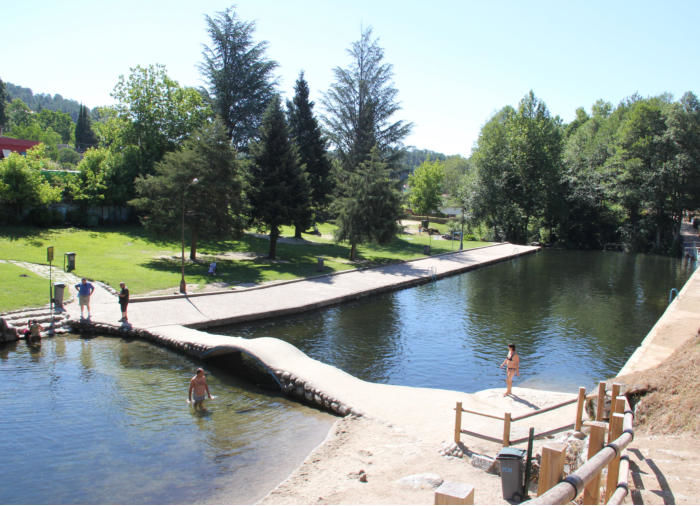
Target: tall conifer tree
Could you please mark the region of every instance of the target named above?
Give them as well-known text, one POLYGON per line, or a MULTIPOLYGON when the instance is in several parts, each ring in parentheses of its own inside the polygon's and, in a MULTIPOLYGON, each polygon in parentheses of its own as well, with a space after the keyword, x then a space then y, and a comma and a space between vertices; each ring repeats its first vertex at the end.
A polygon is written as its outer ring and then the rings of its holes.
POLYGON ((97 146, 98 142, 95 134, 91 126, 91 122, 88 109, 81 103, 79 110, 78 121, 77 119, 75 130, 75 136, 76 150, 79 152, 83 152, 92 147, 97 146))
POLYGON ((276 258, 276 247, 281 225, 293 225, 310 205, 310 189, 296 147, 290 138, 289 131, 279 97, 275 96, 266 109, 258 135, 259 140, 251 144, 250 151, 252 158, 248 195, 252 208, 253 221, 260 227, 269 231, 269 259, 276 258))
POLYGON ((314 103, 309 100, 309 88, 303 72, 301 72, 295 86, 295 95, 292 101, 287 102, 290 132, 298 148, 301 162, 305 167, 311 189, 312 211, 313 215, 306 221, 302 215, 300 222, 295 223, 295 237, 301 238, 301 232, 312 223, 307 223, 319 218, 327 205, 332 188, 332 182, 330 176, 331 165, 327 155, 326 142, 316 119, 313 114, 314 103))

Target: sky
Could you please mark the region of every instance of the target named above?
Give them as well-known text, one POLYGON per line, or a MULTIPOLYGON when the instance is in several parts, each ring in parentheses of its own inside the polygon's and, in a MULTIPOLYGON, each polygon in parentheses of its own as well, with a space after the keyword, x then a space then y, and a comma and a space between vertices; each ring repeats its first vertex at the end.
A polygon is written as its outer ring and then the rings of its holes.
POLYGON ((277 62, 278 91, 290 99, 299 72, 304 70, 318 116, 322 114, 321 98, 334 80, 333 68, 351 65, 347 50, 368 26, 384 51, 385 62, 392 65, 401 109, 394 118, 414 123, 404 145, 468 157, 477 142, 481 127, 505 105, 515 106, 531 89, 553 115, 570 122, 580 106, 589 112, 599 98, 616 105, 634 93, 646 97, 668 92, 677 100, 688 90, 700 96, 700 2, 694 0, 634 1, 438 0, 237 0, 186 0, 0 0, 2 19, 0 26, 0 79, 41 93, 58 94, 91 107, 114 104, 111 94, 119 78, 137 65, 164 64, 169 76, 183 86, 201 87, 206 84, 198 69, 204 45, 209 43, 205 19, 235 4, 239 19, 255 22, 255 40, 267 42, 267 56, 277 62))

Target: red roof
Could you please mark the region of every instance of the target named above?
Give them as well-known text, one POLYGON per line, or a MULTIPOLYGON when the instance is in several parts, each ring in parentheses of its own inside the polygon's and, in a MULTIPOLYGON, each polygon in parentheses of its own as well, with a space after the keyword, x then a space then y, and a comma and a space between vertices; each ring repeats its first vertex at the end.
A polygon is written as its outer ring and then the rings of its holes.
POLYGON ((9 151, 21 153, 26 153, 27 150, 36 145, 40 142, 35 141, 11 138, 9 137, 0 136, 0 159, 4 158, 4 151, 9 151))

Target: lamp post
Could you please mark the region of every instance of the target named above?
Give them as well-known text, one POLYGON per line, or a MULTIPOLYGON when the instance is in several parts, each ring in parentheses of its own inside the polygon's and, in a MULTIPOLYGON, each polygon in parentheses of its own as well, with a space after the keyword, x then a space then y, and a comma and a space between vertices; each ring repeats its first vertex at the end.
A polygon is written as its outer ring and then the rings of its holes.
POLYGON ((464 207, 462 207, 461 212, 462 210, 461 226, 460 245, 459 250, 462 251, 463 249, 463 244, 464 224, 464 207))
POLYGON ((198 183, 198 179, 194 177, 194 179, 183 187, 181 194, 181 270, 180 293, 186 294, 186 284, 184 270, 184 265, 185 231, 184 233, 185 225, 185 193, 188 187, 198 183))

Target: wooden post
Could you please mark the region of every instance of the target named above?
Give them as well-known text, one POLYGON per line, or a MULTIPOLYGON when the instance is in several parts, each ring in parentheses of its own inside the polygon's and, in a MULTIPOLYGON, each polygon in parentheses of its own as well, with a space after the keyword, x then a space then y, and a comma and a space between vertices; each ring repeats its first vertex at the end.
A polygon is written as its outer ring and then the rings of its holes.
POLYGON ((461 440, 461 427, 462 407, 462 403, 457 401, 456 405, 455 426, 454 435, 454 439, 455 443, 459 444, 461 440))
POLYGON ((504 413, 504 419, 503 442, 503 446, 506 447, 510 445, 510 437, 511 417, 511 413, 504 413))
MULTIPOLYGON (((603 422, 592 422, 588 425, 590 429, 588 454, 587 456, 589 460, 603 448, 605 441, 606 424, 603 422)), ((600 496, 600 490, 601 472, 598 472, 589 482, 584 489, 583 504, 591 505, 592 504, 599 504, 600 496)))
POLYGON ((580 387, 579 390, 577 409, 575 424, 575 431, 580 432, 582 427, 582 421, 583 411, 585 403, 586 391, 585 387, 580 387))
POLYGON ((435 490, 434 505, 474 505, 474 487, 463 483, 445 481, 435 490))
MULTIPOLYGON (((606 484, 605 501, 606 505, 607 503, 617 487, 620 463, 620 458, 618 455, 609 463, 606 484)), ((613 441, 619 437, 622 434, 624 415, 620 413, 615 413, 611 416, 610 425, 609 442, 613 441)))
POLYGON ((618 383, 613 383, 611 387, 611 400, 610 415, 610 419, 612 419, 612 415, 615 409, 615 401, 618 396, 620 393, 621 385, 618 383))
POLYGON ((538 484, 538 496, 542 496, 547 491, 559 482, 562 476, 566 452, 566 443, 550 443, 542 447, 542 456, 538 484))
POLYGON ((603 419, 605 398, 606 384, 605 382, 600 382, 598 387, 597 406, 595 421, 600 421, 603 419))
POLYGON ((614 403, 614 412, 622 414, 625 410, 625 406, 627 399, 624 395, 620 395, 615 398, 614 403))

